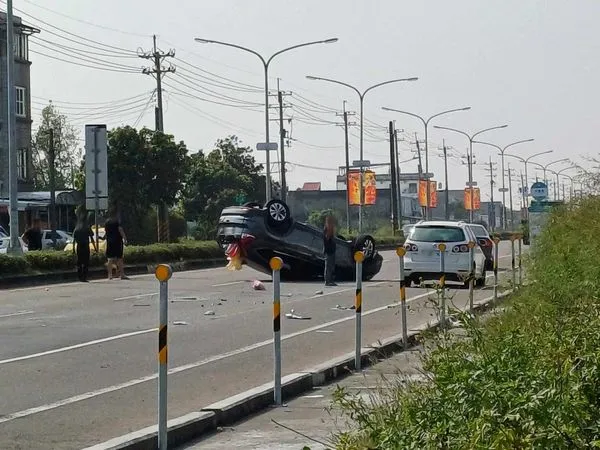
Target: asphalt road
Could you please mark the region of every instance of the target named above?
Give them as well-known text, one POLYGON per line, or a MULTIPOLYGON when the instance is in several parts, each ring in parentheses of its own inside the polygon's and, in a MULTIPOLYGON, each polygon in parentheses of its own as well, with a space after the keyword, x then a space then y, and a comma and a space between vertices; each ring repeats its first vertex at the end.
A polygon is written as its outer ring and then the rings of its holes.
MULTIPOLYGON (((156 423, 158 284, 152 275, 141 275, 128 280, 97 281, 86 284, 75 283, 2 291, 0 295, 0 401, 0 449, 80 449, 156 423)), ((272 292, 269 278, 245 267, 241 272, 230 272, 223 268, 176 273, 170 283, 169 324, 169 418, 174 418, 272 380, 272 292), (256 278, 265 281, 266 291, 253 291, 251 284, 256 278)), ((353 305, 354 283, 345 283, 333 288, 324 288, 320 283, 284 283, 281 290, 282 315, 294 309, 295 313, 311 318, 306 320, 282 319, 283 374, 298 372, 354 349, 354 311, 336 307, 353 305)), ((400 333, 399 309, 386 306, 398 300, 398 262, 395 252, 383 252, 384 265, 378 277, 363 285, 363 345, 400 333)), ((409 328, 425 323, 434 316, 428 290, 423 288, 407 289, 410 310, 409 328)), ((450 293, 451 301, 462 308, 468 303, 467 290, 457 289, 450 293)), ((510 244, 500 243, 501 267, 510 266, 510 244)), ((491 296, 491 289, 475 292, 477 299, 491 296)))

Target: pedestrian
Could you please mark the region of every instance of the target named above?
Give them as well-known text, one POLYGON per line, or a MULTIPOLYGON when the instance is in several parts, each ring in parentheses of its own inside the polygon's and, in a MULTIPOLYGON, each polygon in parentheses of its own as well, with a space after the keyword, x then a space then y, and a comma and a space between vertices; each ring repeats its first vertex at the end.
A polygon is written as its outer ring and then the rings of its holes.
POLYGON ((124 273, 124 262, 123 260, 124 246, 126 242, 126 236, 115 211, 111 214, 109 218, 105 223, 105 234, 104 238, 106 241, 106 255, 108 262, 108 279, 111 280, 112 276, 113 266, 116 266, 119 277, 124 280, 128 279, 124 273))
POLYGON ((98 253, 98 246, 94 239, 94 235, 91 228, 84 217, 80 217, 73 233, 73 238, 74 242, 73 249, 73 253, 77 255, 77 272, 79 281, 83 282, 87 282, 90 258, 90 241, 95 252, 98 253))
POLYGON ((26 230, 22 237, 23 240, 27 247, 29 251, 41 251, 43 246, 42 245, 42 239, 41 220, 37 217, 33 222, 32 226, 26 230))
POLYGON ((335 261, 336 244, 335 239, 336 232, 335 227, 335 219, 331 216, 326 216, 325 225, 323 234, 323 238, 325 262, 325 268, 324 277, 326 286, 338 286, 334 281, 335 261))

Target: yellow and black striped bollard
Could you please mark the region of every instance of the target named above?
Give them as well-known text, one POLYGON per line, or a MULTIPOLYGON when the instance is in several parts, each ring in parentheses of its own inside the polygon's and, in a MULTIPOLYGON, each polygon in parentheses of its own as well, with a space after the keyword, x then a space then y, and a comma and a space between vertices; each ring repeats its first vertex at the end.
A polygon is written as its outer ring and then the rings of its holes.
POLYGON ((282 405, 282 395, 281 376, 282 371, 281 354, 281 318, 280 295, 280 272, 283 265, 282 259, 278 257, 274 257, 270 259, 270 266, 272 270, 273 292, 273 322, 274 344, 274 401, 277 406, 282 405))
POLYGON ((510 237, 511 245, 511 262, 512 280, 513 290, 517 290, 516 277, 516 266, 515 245, 515 240, 517 239, 517 235, 513 233, 510 237))
POLYGON ((354 258, 356 265, 356 280, 355 303, 355 323, 356 327, 355 332, 355 370, 361 370, 361 331, 362 309, 362 265, 364 258, 364 252, 358 251, 354 253, 354 258))
POLYGON ((168 344, 167 340, 168 336, 168 282, 172 275, 172 270, 169 265, 161 264, 156 267, 155 276, 159 282, 159 324, 158 347, 158 356, 159 368, 158 379, 159 383, 158 390, 158 450, 167 450, 167 387, 168 365, 168 344))
POLYGON ((493 296, 494 306, 496 305, 498 298, 498 291, 499 287, 498 272, 499 250, 499 246, 500 240, 497 236, 493 239, 494 243, 493 264, 494 285, 493 292, 493 296))
POLYGON ((446 244, 441 243, 437 245, 438 250, 440 253, 440 272, 441 274, 440 279, 441 299, 441 303, 440 322, 442 329, 446 329, 446 286, 445 263, 445 258, 446 244))
POLYGON ((473 241, 469 241, 468 245, 470 257, 469 282, 469 311, 472 315, 474 308, 474 287, 476 272, 474 257, 475 247, 476 243, 473 241))
POLYGON ((406 253, 406 249, 401 246, 396 249, 396 252, 399 258, 399 273, 400 295, 401 310, 402 332, 402 341, 405 350, 408 346, 407 325, 407 316, 406 293, 406 285, 404 269, 404 257, 406 253))

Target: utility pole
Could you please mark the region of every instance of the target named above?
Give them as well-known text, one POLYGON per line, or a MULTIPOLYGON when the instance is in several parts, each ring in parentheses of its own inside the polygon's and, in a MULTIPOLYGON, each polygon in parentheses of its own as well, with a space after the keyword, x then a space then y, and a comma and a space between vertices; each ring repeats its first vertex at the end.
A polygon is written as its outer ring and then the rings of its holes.
POLYGON ((336 113, 336 116, 343 116, 343 122, 345 142, 345 166, 346 188, 346 216, 347 232, 350 233, 351 224, 350 217, 350 209, 349 184, 350 170, 349 147, 349 125, 356 125, 356 123, 348 123, 348 117, 355 115, 355 113, 346 111, 346 102, 344 99, 343 104, 343 110, 342 114, 336 113))
MULTIPOLYGON (((154 66, 149 68, 143 68, 142 73, 155 77, 157 84, 156 90, 157 92, 157 105, 155 108, 155 123, 156 131, 164 132, 163 108, 162 91, 162 77, 164 73, 175 73, 175 67, 171 66, 167 67, 163 67, 162 63, 164 59, 175 57, 175 50, 170 50, 166 53, 161 51, 157 48, 156 35, 153 35, 153 51, 138 55, 140 58, 150 60, 154 62, 154 66)), ((170 240, 169 229, 168 205, 160 202, 157 209, 158 242, 167 242, 170 240)))
POLYGON ((287 131, 284 128, 284 119, 283 115, 284 109, 283 97, 292 94, 283 92, 280 89, 280 80, 278 77, 277 82, 277 91, 279 114, 280 140, 280 169, 281 191, 281 200, 285 202, 287 194, 286 172, 285 147, 285 140, 287 131))
MULTIPOLYGON (((520 173, 521 182, 521 186, 522 200, 523 208, 527 209, 527 202, 526 204, 527 198, 527 183, 526 178, 525 180, 522 170, 520 173)), ((523 218, 523 212, 522 210, 520 217, 523 218)))
POLYGON ((396 190, 396 163, 397 163, 395 155, 395 127, 393 121, 389 121, 389 132, 390 154, 390 190, 391 212, 392 234, 395 235, 398 228, 397 223, 396 200, 397 195, 396 190))
POLYGON ((10 243, 9 252, 13 254, 21 254, 22 250, 19 240, 18 194, 17 154, 15 133, 16 123, 16 109, 14 78, 14 29, 12 0, 7 0, 6 5, 6 27, 7 31, 6 40, 7 69, 6 78, 6 89, 8 120, 7 124, 9 175, 10 243))
POLYGON ((397 204, 398 230, 402 230, 403 222, 402 199, 401 188, 401 183, 400 178, 401 170, 399 156, 399 144, 398 130, 396 129, 394 130, 395 152, 396 182, 397 204))
POLYGON ((494 197, 494 187, 495 183, 494 178, 494 169, 492 159, 491 161, 491 157, 489 161, 489 166, 488 170, 490 174, 490 187, 491 193, 490 198, 491 204, 491 208, 489 216, 489 223, 491 231, 494 231, 496 224, 496 219, 494 197))
POLYGON ((444 162, 445 182, 445 199, 444 214, 445 220, 449 220, 449 197, 448 174, 448 159, 447 150, 449 149, 445 144, 445 140, 444 138, 442 147, 443 153, 444 162))
POLYGON ((49 137, 48 153, 49 175, 50 201, 49 220, 49 226, 50 226, 53 244, 56 245, 56 189, 56 154, 54 142, 54 129, 51 127, 48 131, 49 137))
POLYGON ((514 230, 514 215, 513 206, 512 185, 512 171, 510 167, 510 164, 508 164, 508 170, 509 192, 509 198, 510 212, 510 216, 511 230, 514 230))
MULTIPOLYGON (((418 193, 421 185, 421 181, 423 178, 422 165, 421 152, 418 137, 416 131, 415 134, 415 141, 417 149, 418 159, 418 168, 419 180, 418 193)), ((426 214, 428 207, 427 209, 424 205, 422 208, 422 216, 426 221, 427 219, 426 214)), ((429 204, 429 200, 427 197, 426 202, 427 206, 429 204)), ((427 182, 430 180, 426 180, 427 182)))

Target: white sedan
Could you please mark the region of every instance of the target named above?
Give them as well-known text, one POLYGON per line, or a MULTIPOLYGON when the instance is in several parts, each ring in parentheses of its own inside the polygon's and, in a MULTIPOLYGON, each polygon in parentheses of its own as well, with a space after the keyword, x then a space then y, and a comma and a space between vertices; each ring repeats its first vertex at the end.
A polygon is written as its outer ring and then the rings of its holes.
MULTIPOLYGON (((8 250, 10 247, 10 237, 4 233, 0 231, 0 254, 7 254, 8 250)), ((23 252, 27 252, 28 250, 26 245, 23 240, 19 236, 19 241, 23 252)))

